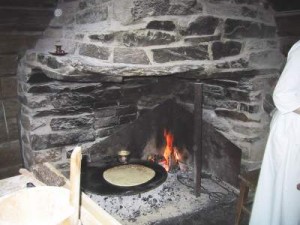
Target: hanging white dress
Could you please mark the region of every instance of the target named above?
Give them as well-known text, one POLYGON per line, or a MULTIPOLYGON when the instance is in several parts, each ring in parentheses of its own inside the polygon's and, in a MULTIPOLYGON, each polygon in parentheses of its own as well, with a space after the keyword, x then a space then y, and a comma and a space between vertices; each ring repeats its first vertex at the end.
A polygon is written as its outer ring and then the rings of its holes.
POLYGON ((287 62, 285 67, 274 90, 273 99, 276 106, 277 110, 273 117, 271 124, 269 138, 266 147, 255 197, 250 220, 250 225, 300 225, 300 192, 296 187, 300 180, 300 115, 292 111, 300 108, 300 40, 290 50, 287 58, 287 62))

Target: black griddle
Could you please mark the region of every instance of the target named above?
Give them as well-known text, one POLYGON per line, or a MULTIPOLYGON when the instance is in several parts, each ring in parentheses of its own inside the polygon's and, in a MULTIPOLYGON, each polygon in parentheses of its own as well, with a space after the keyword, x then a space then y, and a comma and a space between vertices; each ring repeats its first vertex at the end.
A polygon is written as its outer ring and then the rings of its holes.
POLYGON ((103 174, 106 170, 123 164, 116 162, 111 163, 108 165, 98 165, 94 163, 90 165, 88 164, 82 167, 81 176, 81 187, 83 191, 92 193, 100 195, 132 195, 141 193, 146 192, 153 189, 161 184, 165 181, 167 177, 167 173, 165 169, 161 166, 155 163, 149 161, 139 160, 132 160, 127 164, 136 164, 145 166, 150 168, 155 171, 155 175, 152 179, 147 182, 143 184, 129 187, 122 187, 114 185, 108 182, 104 179, 103 174))

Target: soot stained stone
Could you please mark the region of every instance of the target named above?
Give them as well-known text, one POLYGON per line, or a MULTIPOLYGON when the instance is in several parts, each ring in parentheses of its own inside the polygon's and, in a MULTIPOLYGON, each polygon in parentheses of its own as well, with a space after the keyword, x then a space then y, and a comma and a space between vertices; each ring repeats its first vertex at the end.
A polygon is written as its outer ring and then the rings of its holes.
POLYGON ((216 68, 225 69, 231 68, 230 67, 230 66, 229 62, 220 62, 222 63, 217 63, 216 66, 216 68))
POLYGON ((76 16, 76 20, 78 24, 81 24, 94 23, 106 20, 108 17, 108 8, 107 6, 103 6, 101 7, 97 7, 91 8, 84 10, 80 11, 76 16))
POLYGON ((154 16, 169 15, 190 15, 196 13, 202 12, 202 5, 201 5, 195 0, 187 0, 181 1, 177 3, 176 1, 172 4, 171 5, 169 0, 150 0, 152 1, 146 0, 134 0, 134 5, 131 10, 131 14, 132 14, 134 20, 138 20, 139 19, 144 18, 150 15, 154 16))
POLYGON ((232 19, 227 19, 225 23, 225 37, 230 38, 263 38, 274 37, 276 33, 276 28, 272 26, 268 26, 263 24, 249 21, 245 21, 232 19))
POLYGON ((245 122, 255 122, 253 121, 260 122, 249 118, 243 113, 235 111, 224 109, 216 109, 215 112, 218 116, 230 118, 235 120, 239 120, 245 122))
POLYGON ((207 93, 219 96, 224 96, 224 88, 219 86, 213 85, 204 85, 203 90, 203 92, 207 94, 207 93))
POLYGON ((71 107, 78 106, 88 106, 92 105, 95 99, 95 98, 89 95, 86 95, 79 93, 63 92, 50 96, 51 101, 50 105, 51 104, 57 109, 64 107, 73 106, 71 107))
POLYGON ((233 68, 247 68, 249 64, 249 63, 246 59, 242 58, 241 59, 235 60, 230 62, 230 67, 233 68))
POLYGON ((138 64, 148 64, 150 63, 148 58, 144 50, 131 48, 116 48, 114 51, 114 62, 117 63, 121 63, 138 64))
POLYGON ((120 92, 120 88, 116 87, 118 88, 114 88, 102 90, 98 92, 95 92, 94 96, 98 99, 103 100, 103 102, 108 101, 114 100, 118 100, 121 94, 120 92))
POLYGON ((242 103, 240 105, 240 111, 243 111, 251 113, 258 113, 260 110, 260 105, 254 105, 242 103))
POLYGON ((137 112, 137 107, 134 105, 130 105, 126 106, 123 106, 117 109, 117 113, 118 117, 120 115, 133 114, 137 112))
POLYGON ((213 59, 219 59, 223 57, 238 55, 240 52, 242 44, 239 42, 232 41, 224 42, 223 42, 218 41, 213 43, 212 48, 213 55, 213 59))
POLYGON ((108 117, 96 118, 96 119, 94 123, 94 129, 97 129, 107 127, 114 126, 119 124, 119 118, 115 116, 110 116, 112 117, 108 117))
POLYGON ((87 94, 100 89, 102 85, 99 83, 92 83, 90 84, 86 83, 81 84, 79 83, 75 84, 69 83, 66 85, 62 85, 59 83, 55 82, 47 83, 49 84, 45 84, 25 85, 24 83, 23 88, 23 90, 29 93, 55 93, 63 91, 68 91, 70 90, 82 93, 87 93, 87 94))
POLYGON ((96 58, 104 60, 108 60, 110 53, 109 49, 105 47, 102 47, 91 44, 83 44, 80 46, 79 53, 81 55, 96 58))
POLYGON ((76 107, 65 107, 61 109, 42 110, 38 110, 38 108, 33 115, 34 117, 38 117, 55 116, 74 115, 77 115, 83 113, 92 113, 92 109, 89 107, 78 107, 74 106, 76 107))
POLYGON ((255 18, 257 15, 257 11, 251 9, 247 7, 242 7, 242 15, 246 17, 255 18))
POLYGON ((114 34, 112 33, 108 34, 97 34, 89 35, 89 38, 93 41, 100 41, 105 43, 113 41, 114 37, 114 34))
POLYGON ((29 95, 22 95, 24 96, 20 96, 19 99, 21 103, 29 107, 30 108, 41 108, 47 106, 49 103, 50 105, 49 98, 47 96, 35 97, 37 96, 29 95))
POLYGON ((209 42, 213 41, 220 40, 221 36, 217 35, 208 35, 210 36, 196 37, 186 37, 184 40, 184 42, 189 43, 195 45, 197 45, 203 42, 209 42))
POLYGON ((123 124, 128 123, 133 121, 137 118, 137 114, 130 114, 132 115, 128 115, 120 116, 120 124, 123 124))
POLYGON ((40 85, 42 86, 33 86, 28 89, 28 93, 47 93, 51 92, 51 88, 49 86, 45 85, 40 85))
POLYGON ((31 139, 31 143, 33 150, 41 150, 56 147, 68 145, 75 144, 82 142, 94 141, 95 139, 95 135, 94 131, 88 130, 80 130, 80 131, 57 133, 53 133, 42 135, 33 134, 30 138, 31 139))
POLYGON ((191 22, 186 30, 181 31, 181 34, 184 35, 209 35, 214 34, 215 30, 218 25, 220 20, 217 18, 210 16, 204 16, 206 17, 200 16, 202 17, 198 17, 195 21, 191 22))
POLYGON ((57 69, 63 66, 64 65, 60 62, 54 57, 47 57, 47 66, 53 69, 57 69))
POLYGON ((212 79, 211 81, 210 79, 208 83, 211 84, 221 86, 226 88, 231 87, 231 88, 233 87, 237 87, 239 83, 239 79, 212 79))
POLYGON ((153 52, 154 61, 159 63, 163 63, 172 61, 187 60, 205 60, 209 59, 208 50, 208 46, 206 45, 202 45, 200 46, 195 47, 197 46, 180 47, 174 48, 156 49, 152 50, 153 52))
POLYGON ((65 118, 53 118, 50 123, 50 127, 51 127, 53 131, 65 130, 76 129, 82 129, 91 128, 93 125, 95 119, 93 116, 87 115, 82 115, 81 117, 65 118))
POLYGON ((156 21, 152 21, 147 24, 146 28, 149 29, 163 30, 168 31, 174 31, 176 27, 174 23, 172 22, 174 21, 158 21, 154 20, 156 21))
POLYGON ((31 84, 41 83, 46 82, 51 82, 52 80, 51 78, 47 77, 44 73, 38 72, 34 72, 30 74, 30 77, 29 77, 27 82, 31 84))
POLYGON ((103 128, 96 130, 96 137, 106 137, 112 135, 117 129, 118 131, 119 126, 115 126, 111 127, 103 128))
POLYGON ((108 117, 116 116, 117 112, 117 107, 104 107, 106 108, 97 109, 99 110, 95 111, 95 115, 97 118, 108 117))
POLYGON ((233 88, 228 88, 226 93, 225 96, 226 97, 229 99, 235 100, 238 101, 244 101, 248 102, 252 100, 251 96, 250 98, 250 93, 246 91, 233 88))
POLYGON ((175 41, 175 36, 170 34, 158 31, 140 30, 137 31, 129 32, 123 34, 122 39, 123 42, 125 46, 129 47, 136 46, 142 46, 159 45, 163 45, 171 43, 175 41))

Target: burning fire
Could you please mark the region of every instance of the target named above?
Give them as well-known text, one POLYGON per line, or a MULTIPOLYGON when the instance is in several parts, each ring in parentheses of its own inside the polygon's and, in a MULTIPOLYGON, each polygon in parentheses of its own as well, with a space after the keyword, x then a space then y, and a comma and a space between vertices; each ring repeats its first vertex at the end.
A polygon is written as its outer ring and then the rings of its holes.
POLYGON ((164 135, 166 142, 166 146, 164 150, 164 154, 165 161, 164 165, 163 165, 167 172, 168 171, 169 171, 171 166, 172 166, 174 159, 175 159, 177 163, 179 159, 179 154, 177 150, 175 149, 173 145, 174 137, 172 133, 167 131, 168 130, 164 130, 164 135))
POLYGON ((163 150, 163 154, 150 154, 147 156, 147 160, 158 163, 159 164, 164 167, 167 172, 168 170, 168 172, 173 169, 178 168, 181 170, 185 171, 188 169, 186 164, 183 161, 183 160, 185 156, 175 145, 174 147, 174 136, 172 133, 165 129, 164 132, 164 136, 166 144, 166 145, 163 150))

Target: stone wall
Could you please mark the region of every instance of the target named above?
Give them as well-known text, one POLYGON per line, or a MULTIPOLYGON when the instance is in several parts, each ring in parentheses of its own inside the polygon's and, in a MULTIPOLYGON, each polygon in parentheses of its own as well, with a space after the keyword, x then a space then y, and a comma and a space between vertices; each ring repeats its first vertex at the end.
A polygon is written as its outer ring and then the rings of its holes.
MULTIPOLYGON (((32 50, 27 52, 19 68, 20 96, 22 100, 22 112, 25 117, 22 122, 24 153, 28 154, 28 160, 34 155, 44 155, 37 162, 45 160, 65 160, 64 153, 66 147, 71 148, 76 141, 92 142, 96 140, 95 132, 101 133, 96 126, 98 122, 119 125, 121 118, 114 115, 107 116, 95 112, 100 108, 105 111, 100 93, 109 97, 104 99, 104 104, 110 97, 110 92, 119 92, 112 99, 116 102, 118 107, 138 107, 120 104, 122 97, 122 85, 127 85, 126 80, 132 78, 173 76, 171 78, 195 82, 205 82, 205 119, 210 122, 233 143, 242 149, 244 164, 260 162, 263 152, 270 119, 269 114, 272 108, 271 93, 284 60, 280 53, 272 9, 266 9, 260 1, 230 0, 223 1, 205 0, 126 0, 122 1, 112 0, 90 0, 70 1, 62 1, 58 7, 62 9, 62 15, 53 19, 43 36, 32 50), (85 118, 73 118, 78 103, 94 111, 79 111, 85 118), (55 45, 61 45, 67 56, 55 56, 55 45), (63 129, 67 139, 61 140, 58 135, 63 129), (78 129, 85 123, 81 133, 78 129), (49 117, 40 120, 40 115, 49 117), (94 105, 94 101, 99 102, 100 106, 94 105), (87 94, 84 90, 88 90, 92 93, 87 94), (109 83, 108 89, 103 88, 109 83), (65 109, 64 114, 59 109, 65 109)), ((193 105, 189 103, 191 92, 187 87, 187 92, 179 94, 178 100, 188 108, 193 105)), ((128 121, 135 118, 136 112, 131 111, 128 121)), ((133 89, 132 93, 142 96, 138 91, 133 89)), ((113 109, 116 114, 119 109, 113 109)), ((151 92, 144 94, 151 96, 151 92)))
POLYGON ((33 47, 37 39, 42 35, 42 31, 46 28, 52 16, 52 10, 55 5, 54 1, 50 0, 46 1, 33 0, 25 1, 14 0, 14 1, 6 0, 0 1, 0 88, 0 178, 6 177, 17 173, 22 164, 20 153, 19 132, 18 133, 17 117, 19 109, 19 103, 17 97, 17 81, 16 76, 18 61, 24 54, 26 50, 33 47))

